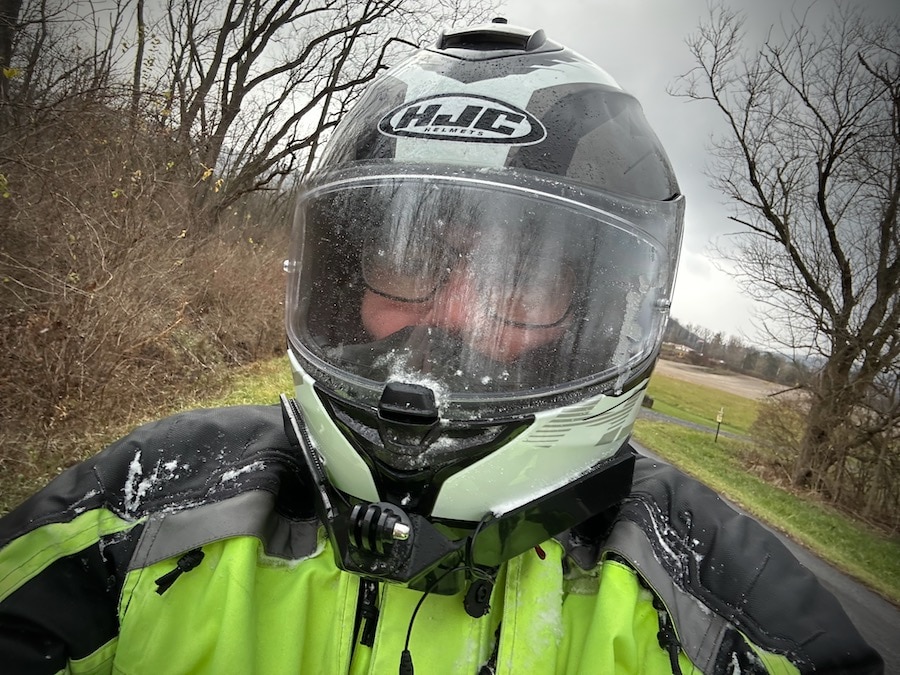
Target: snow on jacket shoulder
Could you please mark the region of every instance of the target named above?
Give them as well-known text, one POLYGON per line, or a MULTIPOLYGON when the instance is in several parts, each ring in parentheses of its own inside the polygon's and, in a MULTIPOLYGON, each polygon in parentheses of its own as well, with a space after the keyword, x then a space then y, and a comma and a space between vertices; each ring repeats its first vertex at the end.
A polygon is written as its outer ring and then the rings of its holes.
MULTIPOLYGON (((365 585, 337 568, 316 518, 304 470, 284 433, 280 406, 244 406, 184 413, 140 427, 93 458, 70 469, 0 521, 0 662, 8 673, 158 673, 396 672, 411 614, 422 594, 385 583, 377 592, 379 613, 360 614, 365 585)), ((529 552, 501 568, 487 618, 471 619, 454 596, 428 596, 417 619, 411 647, 418 672, 476 672, 489 660, 499 672, 671 672, 673 668, 711 672, 881 672, 881 660, 860 637, 835 600, 766 530, 725 506, 715 494, 666 465, 639 458, 632 493, 599 538, 571 532, 544 546, 546 560, 529 552)))

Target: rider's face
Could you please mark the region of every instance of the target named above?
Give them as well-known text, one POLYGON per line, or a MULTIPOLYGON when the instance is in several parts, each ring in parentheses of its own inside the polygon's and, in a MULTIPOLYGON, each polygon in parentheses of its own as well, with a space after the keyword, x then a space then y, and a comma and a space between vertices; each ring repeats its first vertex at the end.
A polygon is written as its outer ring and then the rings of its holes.
POLYGON ((527 269, 513 275, 485 275, 483 267, 473 264, 472 256, 450 247, 443 247, 436 263, 433 256, 424 264, 404 255, 400 264, 392 263, 382 251, 370 253, 363 264, 367 288, 362 301, 361 314, 364 327, 374 339, 379 340, 410 326, 435 327, 456 335, 475 350, 498 362, 512 362, 530 350, 558 340, 569 326, 575 275, 568 267, 556 268, 551 272, 527 269))

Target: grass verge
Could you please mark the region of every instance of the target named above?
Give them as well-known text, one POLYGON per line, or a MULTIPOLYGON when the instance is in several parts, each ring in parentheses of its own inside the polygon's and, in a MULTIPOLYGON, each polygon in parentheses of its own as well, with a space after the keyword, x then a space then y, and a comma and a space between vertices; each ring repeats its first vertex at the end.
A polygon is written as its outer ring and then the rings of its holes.
POLYGON ((742 442, 721 437, 715 443, 711 434, 682 427, 670 423, 639 420, 635 429, 636 440, 741 507, 758 519, 781 531, 839 569, 863 582, 895 604, 900 605, 900 567, 896 563, 900 554, 900 542, 851 519, 817 500, 804 499, 776 486, 769 485, 747 471, 742 462, 743 451, 742 442))
POLYGON ((70 426, 51 435, 33 434, 14 439, 20 451, 14 462, 0 463, 0 516, 9 511, 76 461, 86 459, 139 425, 179 411, 202 407, 214 407, 258 403, 277 403, 279 393, 293 391, 290 369, 285 356, 255 363, 233 371, 231 375, 198 385, 194 392, 185 394, 168 405, 155 408, 144 414, 136 415, 106 423, 95 423, 88 420, 71 421, 70 426))
MULTIPOLYGON (((888 536, 810 496, 801 496, 762 480, 747 469, 746 460, 751 454, 749 443, 721 436, 716 443, 712 434, 665 422, 638 420, 635 429, 636 440, 740 506, 758 519, 783 532, 836 567, 861 581, 894 603, 900 606, 900 567, 895 563, 900 557, 900 538, 888 536)), ((725 409, 722 430, 746 437, 759 409, 758 401, 654 373, 647 392, 654 400, 653 411, 715 430, 715 415, 721 408, 725 409)))
POLYGON ((755 400, 703 386, 697 385, 656 373, 652 377, 647 394, 654 399, 653 410, 657 412, 700 425, 715 428, 717 414, 723 410, 722 431, 740 435, 748 435, 750 427, 756 418, 759 406, 755 400))

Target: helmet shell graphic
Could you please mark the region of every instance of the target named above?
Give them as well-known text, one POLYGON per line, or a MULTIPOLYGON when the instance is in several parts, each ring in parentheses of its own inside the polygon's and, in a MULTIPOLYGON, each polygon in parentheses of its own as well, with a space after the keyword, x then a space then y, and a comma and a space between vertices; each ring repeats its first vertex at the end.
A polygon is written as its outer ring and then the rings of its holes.
POLYGON ((464 138, 466 142, 497 143, 507 145, 526 145, 541 142, 546 136, 546 131, 540 121, 529 113, 497 99, 478 95, 438 94, 406 103, 387 113, 378 125, 379 131, 389 136, 457 141, 464 138))

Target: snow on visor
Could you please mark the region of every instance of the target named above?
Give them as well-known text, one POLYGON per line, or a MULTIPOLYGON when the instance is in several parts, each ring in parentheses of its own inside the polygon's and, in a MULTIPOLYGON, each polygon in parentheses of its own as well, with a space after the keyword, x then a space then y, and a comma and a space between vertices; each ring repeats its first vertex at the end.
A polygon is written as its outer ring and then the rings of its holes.
MULTIPOLYGON (((376 403, 386 381, 428 380, 441 390, 443 400, 484 403, 543 398, 596 382, 615 380, 624 368, 645 360, 655 347, 667 310, 672 271, 667 247, 646 233, 653 228, 622 218, 623 206, 607 195, 609 209, 596 208, 489 178, 417 174, 365 175, 372 167, 325 177, 308 187, 298 204, 296 245, 289 267, 295 274, 289 290, 288 333, 299 355, 323 379, 352 390, 352 397, 376 403)), ((637 218, 661 218, 659 211, 629 209, 637 218)))

